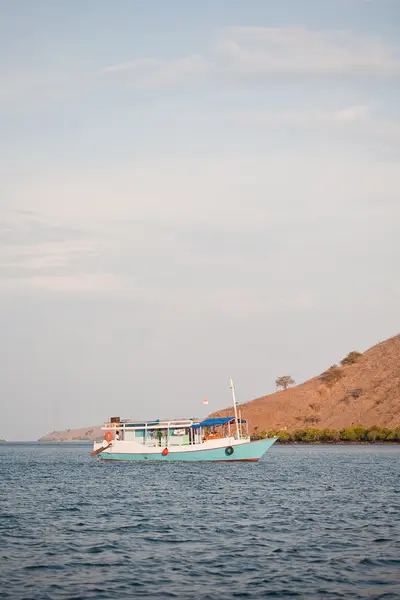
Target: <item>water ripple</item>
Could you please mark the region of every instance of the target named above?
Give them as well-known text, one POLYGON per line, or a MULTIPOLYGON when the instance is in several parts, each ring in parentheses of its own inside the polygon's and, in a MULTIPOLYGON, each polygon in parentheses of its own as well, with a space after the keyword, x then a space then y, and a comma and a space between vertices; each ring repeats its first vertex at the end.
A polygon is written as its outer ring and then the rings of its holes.
POLYGON ((376 599, 399 600, 400 544, 400 446, 376 447, 272 447, 264 461, 257 464, 104 464, 90 458, 88 446, 26 445, 1 445, 0 450, 0 470, 2 477, 0 496, 0 585, 2 599, 27 600, 166 598, 213 600, 237 598, 376 599))

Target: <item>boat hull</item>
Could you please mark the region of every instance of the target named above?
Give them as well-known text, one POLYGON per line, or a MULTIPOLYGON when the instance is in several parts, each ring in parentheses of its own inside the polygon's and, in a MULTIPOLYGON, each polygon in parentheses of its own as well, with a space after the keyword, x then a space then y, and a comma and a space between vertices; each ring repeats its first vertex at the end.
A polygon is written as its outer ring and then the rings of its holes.
POLYGON ((119 453, 112 450, 99 453, 99 459, 107 461, 146 461, 169 462, 258 462, 266 452, 274 443, 279 438, 268 438, 261 440, 231 446, 233 453, 229 455, 226 452, 227 446, 187 451, 177 451, 171 450, 165 455, 161 452, 137 453, 128 453, 130 452, 119 453))

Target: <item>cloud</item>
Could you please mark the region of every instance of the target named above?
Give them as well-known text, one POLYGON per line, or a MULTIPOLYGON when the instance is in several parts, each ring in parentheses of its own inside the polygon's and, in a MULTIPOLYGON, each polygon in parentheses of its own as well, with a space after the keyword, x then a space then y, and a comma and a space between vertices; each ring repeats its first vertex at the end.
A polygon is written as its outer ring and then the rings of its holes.
POLYGON ((334 111, 304 111, 294 110, 273 112, 275 111, 254 110, 237 113, 233 118, 248 124, 252 124, 274 126, 286 125, 302 127, 306 127, 318 125, 335 125, 359 123, 365 123, 368 117, 368 107, 363 105, 352 106, 334 111))
POLYGON ((170 242, 168 227, 212 226, 220 231, 248 230, 266 221, 275 222, 281 218, 297 218, 311 207, 314 215, 339 214, 350 209, 348 198, 358 199, 395 193, 398 188, 398 164, 380 163, 350 151, 346 157, 346 149, 341 147, 335 155, 334 148, 328 160, 317 151, 300 154, 295 150, 279 152, 274 148, 268 153, 214 155, 198 157, 166 157, 138 161, 118 166, 110 165, 106 167, 74 169, 66 179, 64 171, 53 170, 48 175, 44 189, 40 174, 26 172, 23 180, 14 183, 12 190, 20 209, 33 205, 51 221, 57 223, 72 219, 79 223, 83 230, 94 227, 93 214, 100 225, 95 237, 105 244, 115 222, 132 221, 134 234, 130 231, 131 238, 145 247, 151 248, 150 236, 144 225, 152 229, 159 243, 170 242), (160 223, 167 229, 160 233, 160 223), (325 203, 319 202, 322 194, 325 203), (292 177, 286 177, 289 170, 292 177), (57 197, 57 204, 51 201, 57 197))
POLYGON ((184 57, 168 61, 151 58, 147 58, 137 59, 127 63, 119 64, 106 68, 105 73, 133 83, 140 87, 151 87, 168 86, 173 85, 188 79, 192 76, 208 71, 208 66, 204 58, 199 55, 191 55, 184 57))
POLYGON ((223 30, 215 54, 225 68, 239 74, 270 75, 276 74, 299 75, 331 75, 335 74, 374 75, 400 75, 400 60, 397 54, 397 50, 381 39, 360 36, 353 33, 341 31, 318 31, 298 27, 284 28, 246 27, 231 27, 223 30))
POLYGON ((37 213, 20 210, 3 210, 0 214, 0 266, 2 270, 12 268, 19 270, 37 270, 49 268, 65 267, 84 258, 96 256, 101 249, 105 249, 104 241, 100 244, 94 237, 92 232, 84 231, 76 227, 68 227, 65 222, 53 219, 47 219, 37 213))
POLYGON ((113 66, 107 68, 105 72, 114 73, 123 73, 127 72, 134 73, 139 73, 143 71, 148 71, 152 69, 156 69, 165 63, 157 59, 151 58, 144 58, 131 61, 131 62, 113 66))
POLYGON ((399 48, 377 37, 367 37, 344 31, 314 30, 298 27, 277 28, 259 27, 227 27, 218 31, 216 42, 202 53, 173 59, 169 61, 151 57, 137 58, 130 62, 111 66, 106 69, 106 74, 120 76, 138 86, 150 87, 172 85, 206 73, 209 77, 258 78, 276 76, 293 76, 306 75, 310 76, 337 75, 396 77, 400 75, 399 48))
POLYGON ((333 121, 341 123, 358 122, 364 122, 368 114, 368 107, 364 105, 360 106, 353 106, 342 109, 333 114, 333 121))
MULTIPOLYGON (((17 243, 0 245, 0 286, 3 294, 95 294, 99 297, 132 298, 143 307, 175 315, 193 313, 246 316, 283 310, 289 313, 319 309, 316 279, 306 277, 324 267, 329 274, 331 256, 349 252, 349 246, 365 248, 365 239, 369 244, 372 230, 388 269, 396 256, 385 258, 385 244, 391 244, 391 230, 400 216, 398 192, 399 175, 398 164, 381 164, 350 153, 351 161, 340 149, 341 157, 331 153, 329 159, 286 151, 282 154, 216 156, 142 161, 115 168, 73 170, 69 177, 52 170, 44 190, 40 176, 24 177, 14 195, 20 201, 43 211, 47 225, 33 234, 21 212, 19 230, 26 230, 17 243), (67 232, 70 218, 81 226, 81 238, 65 239, 61 223, 67 232), (63 239, 49 241, 51 223, 63 239), (89 226, 93 228, 93 213, 98 224, 94 233, 88 235, 89 226), (383 202, 389 196, 394 202, 383 202)), ((363 120, 364 111, 349 108, 347 118, 363 120)), ((346 264, 340 276, 352 273, 355 266, 346 264)))
POLYGON ((47 68, 36 66, 30 68, 24 65, 12 65, 7 69, 0 69, 0 109, 10 109, 14 111, 27 106, 34 108, 50 103, 57 103, 68 97, 81 97, 91 90, 97 83, 99 79, 99 73, 81 63, 72 62, 55 68, 47 68))
POLYGON ((63 267, 67 266, 79 259, 83 257, 93 256, 97 255, 99 251, 98 244, 92 241, 74 241, 46 243, 31 245, 1 246, 0 268, 8 267, 12 267, 21 269, 38 270, 46 268, 63 267))
MULTIPOLYGON (((255 315, 278 314, 296 312, 305 312, 314 311, 320 309, 320 305, 312 293, 302 292, 298 293, 294 290, 277 293, 273 294, 269 294, 264 290, 259 289, 255 286, 250 289, 244 290, 240 287, 233 285, 230 289, 218 290, 207 296, 202 300, 203 307, 213 313, 218 314, 222 314, 226 317, 242 318, 248 319, 250 315, 255 315)), ((185 310, 185 306, 189 302, 182 302, 182 310, 185 310)), ((194 305, 194 312, 198 311, 198 306, 194 305)), ((193 299, 190 299, 190 304, 193 305, 193 299)))
POLYGON ((47 220, 34 213, 15 211, 4 211, 0 216, 0 288, 4 291, 42 290, 70 292, 107 291, 126 288, 125 282, 122 284, 118 277, 94 272, 85 273, 88 264, 93 263, 95 258, 104 255, 109 246, 107 241, 94 238, 92 234, 63 226, 53 220, 47 220))
POLYGON ((2 291, 23 292, 31 291, 44 292, 51 292, 63 294, 102 293, 127 293, 134 292, 135 288, 135 283, 133 279, 119 277, 112 274, 81 273, 83 274, 37 276, 16 278, 12 277, 0 279, 0 288, 2 291))
POLYGON ((344 136, 353 142, 360 143, 364 145, 366 141, 373 141, 376 148, 379 143, 384 144, 385 148, 398 148, 400 141, 400 123, 386 119, 366 105, 354 105, 335 110, 300 110, 296 109, 283 111, 265 110, 244 110, 232 113, 225 113, 222 118, 235 123, 251 127, 274 129, 286 129, 306 134, 309 140, 311 134, 329 135, 331 139, 335 137, 339 138, 344 136))
POLYGON ((82 63, 71 62, 57 69, 28 69, 22 65, 3 70, 0 82, 0 107, 16 109, 20 106, 26 107, 29 96, 29 108, 51 102, 58 102, 75 96, 81 97, 94 92, 101 93, 103 87, 118 82, 138 88, 168 87, 186 83, 233 81, 268 79, 272 77, 325 76, 399 77, 400 73, 399 46, 379 37, 370 37, 344 31, 307 29, 302 27, 226 27, 216 31, 213 43, 195 53, 178 56, 168 59, 158 56, 133 57, 129 60, 98 69, 82 63))

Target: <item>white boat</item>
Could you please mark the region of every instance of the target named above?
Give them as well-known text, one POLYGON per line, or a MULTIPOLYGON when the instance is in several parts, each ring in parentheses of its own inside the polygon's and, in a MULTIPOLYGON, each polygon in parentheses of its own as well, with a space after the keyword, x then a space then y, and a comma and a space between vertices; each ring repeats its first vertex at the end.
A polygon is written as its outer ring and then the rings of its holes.
POLYGON ((92 455, 104 460, 123 461, 216 461, 221 462, 244 461, 258 461, 273 444, 277 441, 276 437, 253 441, 249 438, 248 421, 238 418, 234 388, 232 380, 231 385, 234 403, 234 416, 210 418, 201 421, 193 419, 179 419, 164 421, 140 421, 122 420, 118 417, 111 418, 102 428, 105 433, 103 441, 94 443, 92 455))

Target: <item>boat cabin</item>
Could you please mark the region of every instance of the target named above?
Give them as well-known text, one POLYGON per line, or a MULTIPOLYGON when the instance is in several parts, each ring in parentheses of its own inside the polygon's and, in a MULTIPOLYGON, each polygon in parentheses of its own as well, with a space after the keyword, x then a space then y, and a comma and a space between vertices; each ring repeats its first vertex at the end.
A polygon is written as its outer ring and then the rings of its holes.
POLYGON ((164 421, 157 420, 144 422, 139 422, 128 420, 122 420, 118 417, 113 417, 103 428, 106 432, 106 437, 119 441, 134 442, 148 446, 160 446, 164 447, 196 445, 204 443, 210 440, 227 439, 249 439, 248 422, 234 417, 211 418, 200 421, 193 419, 187 419, 164 421))

